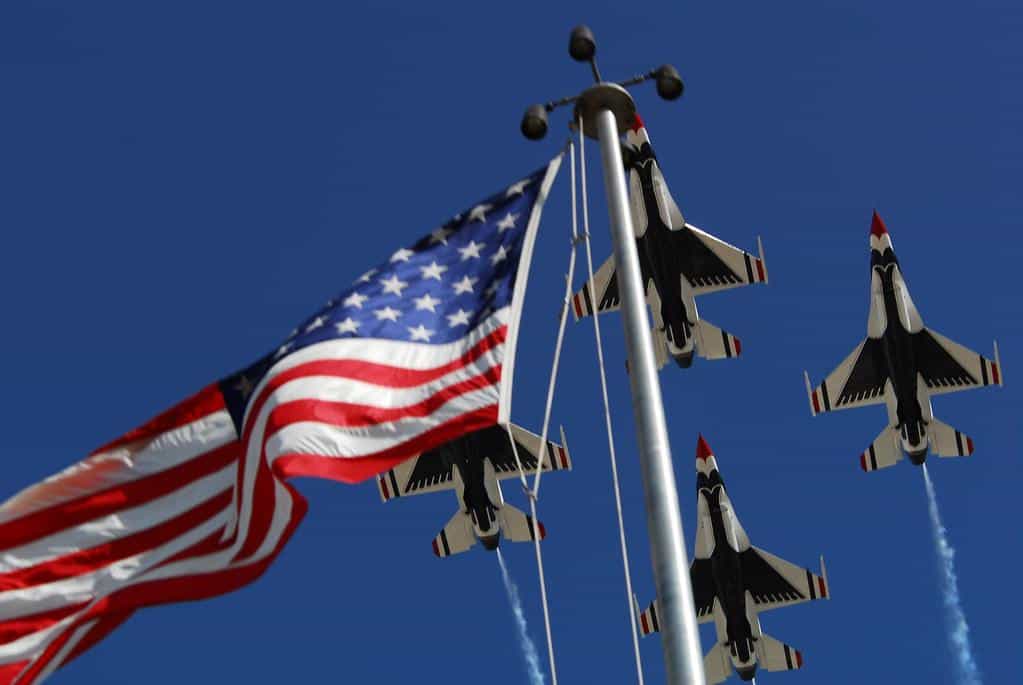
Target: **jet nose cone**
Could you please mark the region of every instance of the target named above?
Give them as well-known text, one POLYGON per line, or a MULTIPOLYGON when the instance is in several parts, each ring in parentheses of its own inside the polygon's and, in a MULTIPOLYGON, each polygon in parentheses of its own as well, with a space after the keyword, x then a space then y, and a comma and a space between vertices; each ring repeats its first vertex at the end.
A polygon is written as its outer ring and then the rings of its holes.
POLYGON ((873 213, 870 232, 872 236, 880 238, 883 234, 887 236, 888 232, 882 219, 875 210, 873 213))
POLYGON ((490 536, 484 536, 480 538, 480 541, 485 550, 490 551, 494 551, 498 548, 500 540, 500 533, 490 536))
POLYGON ((712 450, 702 435, 699 435, 696 451, 696 471, 705 475, 709 475, 718 469, 715 457, 712 450))
POLYGON ((714 456, 712 450, 701 433, 698 438, 696 450, 696 458, 700 460, 704 460, 714 456))

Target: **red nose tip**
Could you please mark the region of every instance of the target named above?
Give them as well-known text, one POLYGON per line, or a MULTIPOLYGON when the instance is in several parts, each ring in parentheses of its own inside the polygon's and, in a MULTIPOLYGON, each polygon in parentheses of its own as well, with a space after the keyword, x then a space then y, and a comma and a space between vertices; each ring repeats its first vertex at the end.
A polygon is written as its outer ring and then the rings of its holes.
POLYGON ((713 452, 701 434, 698 438, 697 450, 696 453, 697 459, 705 460, 713 455, 713 452))
POLYGON ((634 121, 631 128, 632 131, 637 132, 645 126, 643 121, 638 112, 634 116, 634 121))
POLYGON ((874 236, 879 237, 888 233, 885 225, 883 221, 876 211, 873 212, 870 234, 874 236))

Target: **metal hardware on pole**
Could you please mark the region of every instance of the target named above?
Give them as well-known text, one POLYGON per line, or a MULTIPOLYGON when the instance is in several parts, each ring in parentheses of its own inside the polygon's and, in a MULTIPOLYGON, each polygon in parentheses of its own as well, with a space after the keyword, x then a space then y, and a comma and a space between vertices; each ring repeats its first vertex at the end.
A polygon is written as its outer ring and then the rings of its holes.
MULTIPOLYGON (((649 324, 635 236, 629 207, 619 137, 635 120, 635 103, 622 85, 600 81, 595 59, 595 39, 587 27, 576 27, 570 40, 570 54, 578 61, 588 62, 598 83, 579 95, 528 108, 521 127, 526 138, 541 139, 547 131, 547 113, 563 104, 575 103, 574 121, 582 121, 583 133, 600 141, 629 368, 641 468, 667 678, 668 685, 705 685, 703 663, 672 461, 649 324)), ((625 83, 630 85, 651 78, 656 79, 658 92, 664 99, 675 99, 683 93, 682 81, 674 67, 666 65, 625 83)))

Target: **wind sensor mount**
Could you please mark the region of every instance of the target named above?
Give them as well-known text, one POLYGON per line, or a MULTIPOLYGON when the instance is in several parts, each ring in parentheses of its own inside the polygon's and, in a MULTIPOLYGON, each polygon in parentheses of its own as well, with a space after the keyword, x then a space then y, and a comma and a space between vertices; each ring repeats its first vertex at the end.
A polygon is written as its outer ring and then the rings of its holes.
POLYGON ((620 135, 629 129, 635 121, 635 104, 625 88, 651 79, 655 80, 657 92, 664 100, 677 100, 684 93, 684 84, 677 69, 668 63, 649 72, 635 76, 619 83, 603 81, 596 63, 596 42, 592 32, 585 24, 572 29, 569 41, 569 54, 576 61, 589 63, 595 84, 577 95, 541 104, 530 105, 523 116, 520 126, 521 133, 530 140, 539 140, 545 137, 548 129, 548 114, 554 110, 565 105, 573 104, 575 110, 571 125, 574 129, 581 118, 585 135, 594 139, 598 138, 595 118, 597 113, 603 110, 610 110, 615 114, 620 135))

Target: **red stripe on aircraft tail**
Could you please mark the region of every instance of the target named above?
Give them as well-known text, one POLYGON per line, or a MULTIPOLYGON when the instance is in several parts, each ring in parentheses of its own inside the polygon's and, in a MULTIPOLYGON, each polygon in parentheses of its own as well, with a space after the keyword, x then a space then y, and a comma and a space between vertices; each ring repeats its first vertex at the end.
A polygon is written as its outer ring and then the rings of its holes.
POLYGON ((765 281, 765 277, 763 263, 761 259, 755 259, 756 263, 759 281, 761 282, 765 281))
POLYGON ((820 593, 821 598, 828 598, 828 593, 827 588, 823 578, 818 577, 818 582, 820 593))
POLYGON ((867 465, 866 456, 866 452, 860 454, 860 461, 861 469, 865 472, 869 472, 867 465))
POLYGON ((820 408, 819 401, 817 396, 817 392, 815 389, 811 394, 812 402, 814 411, 814 415, 820 413, 820 408))
POLYGON ((1000 379, 998 365, 992 362, 991 365, 992 373, 992 377, 995 384, 1000 384, 1000 379))
POLYGON ((803 663, 803 658, 800 651, 798 650, 794 650, 796 659, 797 669, 802 667, 803 663))

